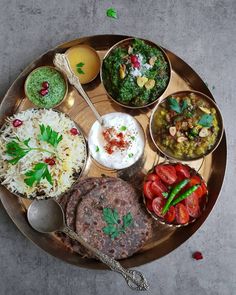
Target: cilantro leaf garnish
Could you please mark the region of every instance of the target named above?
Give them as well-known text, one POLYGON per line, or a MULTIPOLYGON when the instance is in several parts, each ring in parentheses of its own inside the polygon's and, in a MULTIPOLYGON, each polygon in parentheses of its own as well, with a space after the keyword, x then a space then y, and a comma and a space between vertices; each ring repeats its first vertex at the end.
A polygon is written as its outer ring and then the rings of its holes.
POLYGON ((78 73, 81 74, 85 74, 83 70, 82 71, 82 67, 85 65, 83 64, 85 63, 81 62, 77 64, 76 67, 78 73))
POLYGON ((178 104, 180 103, 177 101, 178 100, 172 97, 169 97, 168 100, 169 105, 170 109, 174 111, 179 114, 183 112, 188 106, 188 104, 186 100, 183 100, 182 104, 178 104))
POLYGON ((211 127, 212 125, 213 120, 213 116, 210 114, 203 114, 198 122, 198 124, 202 126, 203 127, 211 127))
POLYGON ((129 153, 128 156, 130 158, 131 158, 135 155, 133 153, 129 153))
POLYGON ((46 163, 42 162, 40 162, 35 165, 33 169, 25 173, 26 179, 25 177, 24 181, 28 186, 32 187, 36 181, 36 184, 40 182, 41 179, 47 179, 47 180, 51 185, 53 184, 51 175, 48 169, 48 165, 46 163))
POLYGON ((98 151, 100 150, 98 146, 96 146, 96 152, 100 152, 98 151))
POLYGON ((130 212, 123 216, 122 219, 122 226, 119 222, 119 216, 118 212, 116 208, 113 210, 110 208, 104 208, 103 211, 103 219, 107 224, 108 225, 102 228, 104 229, 102 229, 105 234, 111 236, 109 237, 113 240, 121 234, 126 232, 127 227, 131 226, 133 222, 133 220, 132 216, 130 212))
POLYGON ((117 19, 118 18, 117 15, 117 10, 116 12, 115 8, 114 8, 110 7, 112 8, 107 9, 106 14, 107 16, 112 18, 117 19))
POLYGON ((62 139, 63 139, 62 135, 59 135, 59 133, 53 130, 52 129, 49 125, 45 126, 43 123, 42 125, 38 125, 40 126, 40 131, 42 133, 38 136, 39 140, 45 141, 46 142, 50 144, 54 147, 58 147, 57 146, 62 139))

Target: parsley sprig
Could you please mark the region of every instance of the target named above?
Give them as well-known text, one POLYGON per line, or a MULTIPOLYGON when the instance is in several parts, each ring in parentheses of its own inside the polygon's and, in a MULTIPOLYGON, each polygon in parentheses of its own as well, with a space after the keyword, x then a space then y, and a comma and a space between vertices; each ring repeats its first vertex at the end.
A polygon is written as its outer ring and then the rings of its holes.
POLYGON ((22 141, 17 137, 13 140, 11 141, 6 144, 6 154, 12 158, 8 160, 7 161, 13 165, 16 165, 19 161, 22 158, 31 151, 34 150, 36 150, 42 152, 46 152, 52 154, 54 154, 55 153, 48 150, 40 148, 33 148, 29 146, 29 144, 30 138, 26 139, 27 140, 22 141))
POLYGON ((33 186, 35 182, 38 183, 39 183, 41 179, 45 179, 46 178, 48 182, 52 185, 53 184, 51 175, 48 169, 48 165, 46 163, 42 162, 38 163, 37 163, 32 170, 26 172, 25 174, 26 178, 25 177, 24 181, 27 185, 31 187, 33 186))
MULTIPOLYGON (((6 144, 6 154, 11 158, 7 161, 13 165, 15 165, 25 156, 31 151, 35 150, 41 152, 46 152, 56 157, 56 150, 52 151, 38 147, 31 147, 29 144, 30 138, 22 141, 16 136, 14 139, 6 144)), ((52 178, 48 168, 48 164, 43 162, 35 164, 32 170, 30 170, 25 173, 25 177, 24 181, 28 186, 32 187, 35 183, 39 183, 41 179, 46 179, 52 185, 52 178)), ((40 135, 38 135, 38 140, 44 141, 48 143, 55 148, 57 147, 60 142, 63 138, 59 133, 53 130, 50 126, 42 124, 40 127, 40 135)))
POLYGON ((113 210, 110 208, 104 208, 103 211, 103 219, 107 224, 108 225, 102 228, 104 229, 102 229, 105 234, 111 236, 109 237, 113 240, 121 234, 126 232, 127 227, 131 226, 133 222, 133 220, 132 216, 130 212, 125 215, 122 218, 122 222, 124 223, 119 223, 119 216, 118 212, 116 208, 113 210))
POLYGON ((63 136, 61 135, 59 135, 59 133, 53 130, 49 125, 45 126, 43 123, 42 125, 38 125, 40 126, 40 130, 41 134, 38 137, 38 139, 44 141, 48 143, 54 147, 56 147, 63 138, 63 136))

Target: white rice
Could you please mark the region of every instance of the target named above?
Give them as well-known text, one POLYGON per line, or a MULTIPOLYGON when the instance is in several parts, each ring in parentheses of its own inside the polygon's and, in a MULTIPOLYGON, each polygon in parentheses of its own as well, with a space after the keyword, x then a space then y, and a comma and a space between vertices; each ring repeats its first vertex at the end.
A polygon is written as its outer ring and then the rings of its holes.
POLYGON ((76 178, 75 174, 79 174, 83 168, 87 156, 85 138, 80 134, 74 136, 70 132, 70 128, 76 128, 75 123, 62 113, 51 110, 41 109, 30 109, 9 117, 1 130, 0 137, 0 178, 2 182, 11 192, 21 194, 29 198, 34 198, 57 197, 66 191, 75 182, 76 178), (41 179, 40 182, 32 187, 27 186, 24 181, 26 172, 33 169, 36 163, 43 162, 47 158, 52 157, 48 152, 31 151, 25 156, 15 165, 11 164, 7 160, 12 159, 5 152, 7 143, 13 140, 17 137, 22 141, 30 138, 29 147, 38 147, 52 151, 56 149, 46 142, 38 139, 40 132, 39 124, 49 125, 55 131, 64 137, 56 148, 57 155, 56 164, 52 166, 48 165, 48 169, 52 177, 53 186, 45 179, 41 179), (14 127, 12 123, 14 119, 20 119, 24 123, 19 127, 14 127))

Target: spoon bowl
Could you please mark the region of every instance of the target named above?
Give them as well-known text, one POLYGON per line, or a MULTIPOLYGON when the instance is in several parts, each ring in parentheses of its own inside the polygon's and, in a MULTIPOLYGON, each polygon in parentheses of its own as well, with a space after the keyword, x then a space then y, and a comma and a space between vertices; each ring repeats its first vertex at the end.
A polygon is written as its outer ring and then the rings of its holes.
POLYGON ((58 203, 51 199, 47 199, 49 200, 39 200, 32 202, 28 209, 27 213, 27 217, 30 224, 33 228, 39 232, 44 233, 49 233, 54 232, 59 230, 63 230, 64 226, 65 226, 64 221, 64 213, 61 207, 58 203))

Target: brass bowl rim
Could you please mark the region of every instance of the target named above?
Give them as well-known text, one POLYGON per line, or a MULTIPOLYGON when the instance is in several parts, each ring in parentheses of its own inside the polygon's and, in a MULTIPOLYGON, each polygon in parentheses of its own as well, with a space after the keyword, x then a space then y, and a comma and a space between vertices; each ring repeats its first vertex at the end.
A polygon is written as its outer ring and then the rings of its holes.
MULTIPOLYGON (((57 109, 49 108, 51 109, 43 108, 28 108, 27 111, 30 110, 38 110, 36 111, 43 110, 43 109, 47 111, 50 110, 52 110, 58 113, 63 114, 72 121, 78 130, 80 135, 82 136, 84 143, 85 151, 85 155, 84 162, 79 173, 78 179, 72 183, 72 184, 67 190, 56 197, 41 197, 43 198, 38 197, 32 198, 34 197, 27 197, 26 195, 16 192, 12 191, 5 185, 1 183, 4 178, 3 176, 0 180, 0 184, 4 186, 8 191, 17 197, 18 197, 30 200, 42 200, 51 199, 49 198, 55 199, 59 198, 71 190, 71 189, 82 176, 86 167, 88 161, 89 155, 89 150, 87 140, 78 124, 72 119, 71 119, 69 115, 57 109)), ((4 127, 6 123, 5 121, 0 128, 0 135, 4 127)), ((27 110, 22 110, 22 111, 14 113, 10 117, 14 116, 16 114, 18 114, 26 111, 27 110)), ((9 118, 9 116, 7 117, 8 118, 9 118)))
MULTIPOLYGON (((91 158, 97 163, 101 166, 111 171, 120 171, 131 167, 137 163, 143 156, 144 154, 145 148, 147 141, 147 137, 143 127, 139 121, 133 116, 130 114, 126 113, 119 111, 121 112, 115 112, 107 113, 101 116, 102 117, 109 114, 116 113, 121 113, 129 116, 136 121, 139 126, 141 131, 142 131, 144 140, 144 147, 142 153, 136 161, 130 165, 122 168, 117 169, 108 167, 102 164, 93 157, 91 152, 90 151, 89 142, 89 138, 90 130, 87 137, 88 138, 87 143, 88 141, 88 147, 90 154, 91 158)), ((98 120, 96 120, 92 125, 90 129, 91 130, 93 126, 98 120)))
POLYGON ((83 85, 85 85, 93 81, 94 80, 95 80, 99 73, 101 68, 101 63, 102 63, 99 55, 97 51, 92 47, 86 44, 80 43, 82 44, 75 45, 68 48, 65 52, 66 53, 64 53, 68 61, 68 64, 72 72, 74 73, 74 72, 71 67, 68 57, 68 52, 72 49, 76 47, 86 47, 88 48, 95 53, 96 56, 98 61, 99 61, 99 65, 97 73, 89 80, 85 83, 83 83, 79 82, 83 85))
POLYGON ((116 103, 121 106, 130 109, 142 109, 148 107, 149 107, 157 102, 160 98, 160 97, 164 95, 168 88, 169 87, 172 76, 172 66, 169 58, 167 54, 163 48, 150 40, 136 37, 131 37, 124 39, 116 43, 111 47, 107 51, 102 60, 100 70, 100 79, 104 89, 105 89, 106 95, 116 103), (108 56, 115 48, 119 47, 122 43, 129 42, 136 39, 139 39, 143 41, 147 44, 153 47, 155 47, 161 51, 168 65, 169 71, 169 79, 167 84, 163 92, 153 101, 145 105, 141 106, 132 106, 124 104, 120 102, 111 96, 107 90, 103 81, 103 64, 105 60, 108 56))
POLYGON ((61 70, 54 66, 48 65, 45 65, 37 67, 30 72, 26 78, 24 84, 24 91, 25 95, 29 101, 35 105, 36 107, 44 109, 50 109, 58 107, 67 97, 68 93, 68 81, 66 76, 61 70), (27 93, 27 84, 28 80, 32 74, 38 70, 38 69, 42 69, 40 68, 50 68, 57 71, 57 72, 61 74, 65 83, 66 90, 64 96, 60 102, 55 105, 52 106, 48 108, 44 107, 42 107, 36 104, 30 99, 28 94, 27 93))
POLYGON ((193 90, 181 90, 170 94, 159 101, 152 111, 150 118, 149 125, 149 131, 152 141, 159 152, 169 159, 171 159, 177 161, 189 162, 198 160, 212 153, 216 150, 220 143, 222 139, 224 132, 224 124, 222 115, 220 110, 218 106, 215 101, 208 96, 203 93, 199 91, 193 90), (213 105, 216 110, 219 121, 219 125, 220 129, 218 137, 214 146, 205 153, 204 154, 197 157, 184 159, 186 158, 178 158, 161 149, 157 143, 154 139, 153 125, 154 117, 155 114, 160 104, 164 102, 165 100, 171 96, 183 95, 187 95, 193 93, 200 96, 206 100, 208 102, 213 105))
MULTIPOLYGON (((146 199, 147 199, 144 194, 143 190, 142 189, 142 194, 143 202, 145 206, 146 211, 150 214, 153 219, 158 222, 169 227, 176 228, 184 227, 194 222, 200 217, 205 210, 207 206, 209 193, 208 189, 207 189, 207 193, 205 194, 206 200, 206 202, 198 218, 193 218, 188 222, 184 224, 176 224, 165 221, 165 219, 158 216, 147 208, 146 199)), ((159 163, 156 165, 145 175, 143 183, 145 183, 145 179, 148 174, 153 172, 156 166, 161 165, 175 165, 180 164, 188 167, 190 170, 191 171, 195 172, 194 176, 195 175, 199 176, 206 186, 207 187, 207 183, 197 170, 191 167, 187 164, 177 161, 175 162, 165 162, 159 163)))

